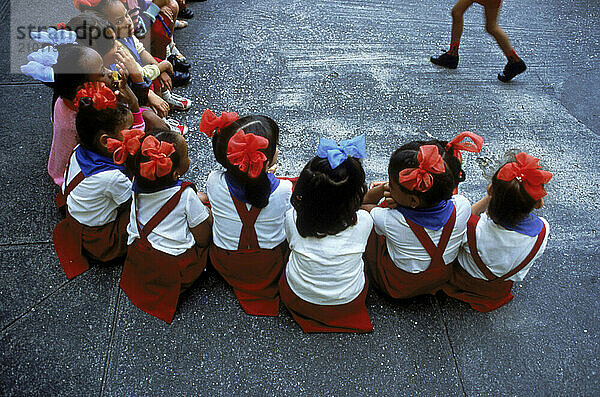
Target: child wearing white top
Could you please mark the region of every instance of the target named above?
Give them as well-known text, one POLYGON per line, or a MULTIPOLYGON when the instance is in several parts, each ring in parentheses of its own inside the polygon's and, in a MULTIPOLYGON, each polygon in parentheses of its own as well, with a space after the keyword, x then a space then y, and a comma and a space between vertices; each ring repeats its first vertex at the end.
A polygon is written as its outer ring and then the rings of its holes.
POLYGON ((214 216, 213 233, 213 244, 210 249, 210 261, 227 283, 231 285, 240 304, 246 313, 252 315, 277 316, 279 308, 279 289, 277 284, 282 272, 287 246, 284 228, 285 213, 291 207, 290 200, 292 185, 291 181, 277 179, 269 170, 276 164, 279 128, 273 119, 263 116, 249 116, 238 118, 236 113, 225 113, 218 118, 209 110, 205 110, 201 122, 201 131, 212 137, 213 150, 217 161, 226 169, 211 172, 207 182, 207 192, 214 216))
POLYGON ((373 328, 365 303, 368 287, 362 257, 373 223, 367 212, 359 209, 366 190, 364 171, 359 158, 365 158, 365 136, 337 143, 328 139, 320 139, 316 157, 309 161, 299 176, 291 201, 294 208, 286 213, 285 226, 287 238, 291 249, 288 263, 279 283, 282 301, 304 332, 371 332, 373 328))
POLYGON ((546 194, 544 184, 550 181, 552 174, 539 168, 537 159, 524 153, 518 153, 514 162, 508 163, 496 172, 488 189, 488 195, 473 206, 472 210, 473 214, 469 220, 466 237, 463 241, 457 260, 453 264, 453 269, 449 282, 443 289, 448 295, 469 303, 473 309, 483 312, 487 312, 497 309, 513 299, 511 291, 514 282, 523 280, 534 261, 541 256, 546 247, 549 233, 549 226, 546 220, 531 213, 532 209, 537 209, 543 207, 543 198, 546 194))
POLYGON ((424 294, 436 294, 448 280, 450 275, 450 264, 457 256, 470 214, 470 203, 465 197, 458 195, 452 196, 453 189, 458 185, 453 170, 442 158, 445 149, 439 145, 423 145, 415 147, 409 143, 395 151, 391 156, 388 169, 389 183, 379 185, 369 190, 364 200, 364 208, 370 211, 374 224, 374 232, 370 238, 365 257, 370 279, 376 287, 386 294, 394 298, 408 298, 424 294), (386 208, 375 206, 385 196, 390 198, 393 204, 386 208))
POLYGON ((66 218, 57 225, 53 232, 53 241, 58 258, 68 278, 73 278, 89 269, 88 259, 106 262, 125 256, 127 249, 127 238, 128 202, 131 197, 131 182, 125 174, 125 168, 114 163, 109 150, 111 140, 120 143, 124 139, 125 129, 132 127, 133 119, 131 111, 123 104, 117 101, 116 95, 101 82, 88 83, 77 93, 74 103, 77 110, 76 119, 77 132, 80 143, 71 156, 66 168, 63 186, 57 198, 57 204, 62 208, 66 205, 66 218))
POLYGON ((130 146, 128 165, 134 171, 133 197, 128 228, 129 246, 121 279, 120 286, 134 304, 144 311, 168 323, 172 321, 180 294, 188 288, 199 278, 206 266, 211 233, 212 216, 198 196, 194 185, 179 179, 189 169, 190 161, 185 140, 181 134, 168 131, 152 135, 141 135, 137 147, 130 146))

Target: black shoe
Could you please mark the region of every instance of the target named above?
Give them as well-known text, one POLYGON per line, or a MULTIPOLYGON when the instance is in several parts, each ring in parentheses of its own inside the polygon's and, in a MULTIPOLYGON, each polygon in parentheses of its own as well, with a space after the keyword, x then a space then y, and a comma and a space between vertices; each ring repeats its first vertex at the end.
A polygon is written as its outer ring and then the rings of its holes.
POLYGON ((172 54, 167 58, 167 62, 168 61, 173 65, 174 71, 184 72, 188 72, 191 68, 191 64, 184 58, 178 58, 176 55, 172 54))
POLYGON ((178 87, 184 86, 188 84, 191 78, 191 76, 189 72, 182 72, 176 71, 173 73, 172 80, 173 86, 178 87))
POLYGON ((452 55, 447 52, 444 53, 438 57, 430 57, 430 61, 434 64, 440 66, 451 69, 456 69, 459 61, 459 56, 457 55, 452 55))
POLYGON ((194 15, 193 11, 186 7, 187 8, 180 9, 179 11, 178 18, 188 19, 192 19, 194 16, 194 15))
POLYGON ((526 65, 523 60, 520 60, 515 62, 509 61, 504 68, 503 72, 498 74, 498 79, 503 82, 508 82, 512 79, 519 74, 524 72, 526 69, 526 65))

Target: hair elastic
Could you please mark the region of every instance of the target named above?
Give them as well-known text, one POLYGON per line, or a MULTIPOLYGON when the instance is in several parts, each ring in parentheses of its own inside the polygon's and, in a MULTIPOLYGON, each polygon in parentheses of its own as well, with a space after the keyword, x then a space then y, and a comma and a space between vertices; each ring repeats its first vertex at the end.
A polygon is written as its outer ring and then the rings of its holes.
POLYGON ((515 156, 516 162, 506 163, 499 171, 497 175, 497 179, 505 181, 509 181, 516 179, 521 183, 528 194, 536 201, 547 195, 543 185, 549 182, 554 175, 550 172, 541 170, 538 159, 522 151, 515 156))
POLYGON ((134 155, 139 149, 141 145, 140 138, 145 135, 144 131, 137 129, 133 129, 129 130, 124 130, 121 132, 123 136, 123 142, 113 138, 107 138, 107 149, 111 152, 113 152, 113 160, 115 164, 123 164, 126 160, 128 155, 134 155))
POLYGON ((227 152, 227 158, 231 164, 236 165, 243 172, 247 172, 251 178, 257 178, 262 172, 264 163, 267 159, 266 155, 259 150, 268 148, 269 142, 265 137, 255 135, 252 133, 245 134, 243 130, 240 130, 232 136, 228 143, 227 152))
POLYGON ((78 110, 79 102, 82 98, 91 98, 95 109, 99 111, 109 108, 116 109, 117 101, 116 96, 112 90, 106 86, 104 82, 94 81, 96 82, 86 82, 83 89, 79 90, 73 102, 75 109, 78 110))
POLYGON ((234 122, 238 120, 239 117, 237 113, 233 112, 222 112, 221 116, 217 117, 210 109, 206 109, 203 113, 201 117, 200 125, 199 129, 210 138, 214 136, 215 132, 219 135, 221 129, 230 125, 234 122))
POLYGON ((469 152, 478 153, 481 151, 483 143, 483 138, 476 134, 469 131, 463 131, 449 142, 446 146, 446 150, 452 150, 453 155, 462 163, 462 156, 461 151, 465 151, 469 152), (472 139, 473 143, 464 140, 467 138, 472 139))
POLYGON ((419 164, 419 168, 408 168, 399 172, 398 178, 398 182, 407 189, 412 191, 416 190, 421 192, 425 192, 429 190, 433 184, 433 178, 432 174, 441 174, 445 172, 445 166, 442 158, 436 145, 424 145, 419 148, 419 151, 417 157, 419 164))
POLYGON ((334 140, 320 137, 316 155, 321 158, 327 158, 332 169, 336 168, 345 161, 348 157, 361 158, 366 158, 366 139, 364 133, 354 138, 340 141, 339 143, 334 140))

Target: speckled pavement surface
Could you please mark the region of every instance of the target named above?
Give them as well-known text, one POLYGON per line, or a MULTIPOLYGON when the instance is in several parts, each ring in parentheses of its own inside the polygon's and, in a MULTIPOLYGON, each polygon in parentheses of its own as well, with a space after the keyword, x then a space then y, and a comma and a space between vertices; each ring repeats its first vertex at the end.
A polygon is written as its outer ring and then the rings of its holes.
MULTIPOLYGON (((482 7, 475 5, 466 15, 460 67, 452 72, 431 66, 429 58, 448 46, 451 1, 423 0, 280 0, 211 0, 189 6, 197 13, 186 30, 176 32, 179 46, 194 64, 195 78, 182 92, 196 101, 194 108, 180 117, 192 127, 188 139, 193 166, 187 177, 202 187, 215 163, 207 139, 196 130, 203 108, 270 115, 282 128, 279 174, 295 175, 312 155, 320 135, 341 139, 364 132, 368 138, 368 157, 364 162, 369 180, 385 179, 388 155, 403 141, 430 136, 449 138, 466 129, 484 136, 484 151, 478 156, 466 154, 467 182, 461 185, 462 193, 475 202, 488 185, 480 166, 500 160, 508 149, 521 149, 539 157, 554 174, 545 208, 538 212, 550 221, 551 235, 547 251, 516 290, 514 301, 491 314, 482 314, 442 295, 395 303, 371 291, 367 303, 375 329, 371 335, 304 335, 283 307, 277 319, 245 316, 225 282, 210 270, 184 298, 170 327, 138 310, 118 288, 121 267, 95 268, 68 282, 53 251, 51 232, 59 217, 52 200, 56 190, 45 173, 51 137, 50 90, 22 76, 10 74, 8 39, 0 43, 1 146, 0 235, 0 395, 351 395, 600 395, 599 250, 598 240, 599 140, 600 3, 593 0, 505 0, 500 21, 530 69, 508 85, 496 80, 505 58, 482 27, 482 7)), ((2 37, 9 37, 9 22, 55 23, 67 20, 73 13, 70 0, 52 2, 13 0, 13 12, 4 0, 0 2, 2 37)))

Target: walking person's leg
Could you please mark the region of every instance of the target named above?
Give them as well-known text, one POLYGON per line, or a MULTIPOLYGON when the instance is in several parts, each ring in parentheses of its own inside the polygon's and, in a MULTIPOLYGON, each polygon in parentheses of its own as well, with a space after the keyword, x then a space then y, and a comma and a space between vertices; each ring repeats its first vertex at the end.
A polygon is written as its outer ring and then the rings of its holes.
POLYGON ((458 0, 452 9, 451 13, 452 19, 451 41, 449 50, 445 53, 438 57, 431 57, 430 60, 434 64, 452 69, 457 67, 459 59, 458 52, 460 41, 462 35, 464 22, 463 21, 463 16, 467 9, 473 4, 474 0, 458 0))
POLYGON ((485 21, 485 28, 488 34, 492 35, 507 58, 507 64, 502 72, 498 74, 498 79, 504 82, 508 82, 517 75, 525 71, 527 66, 525 64, 516 53, 510 42, 509 38, 502 28, 497 23, 500 8, 499 7, 499 2, 492 0, 484 5, 485 21))

